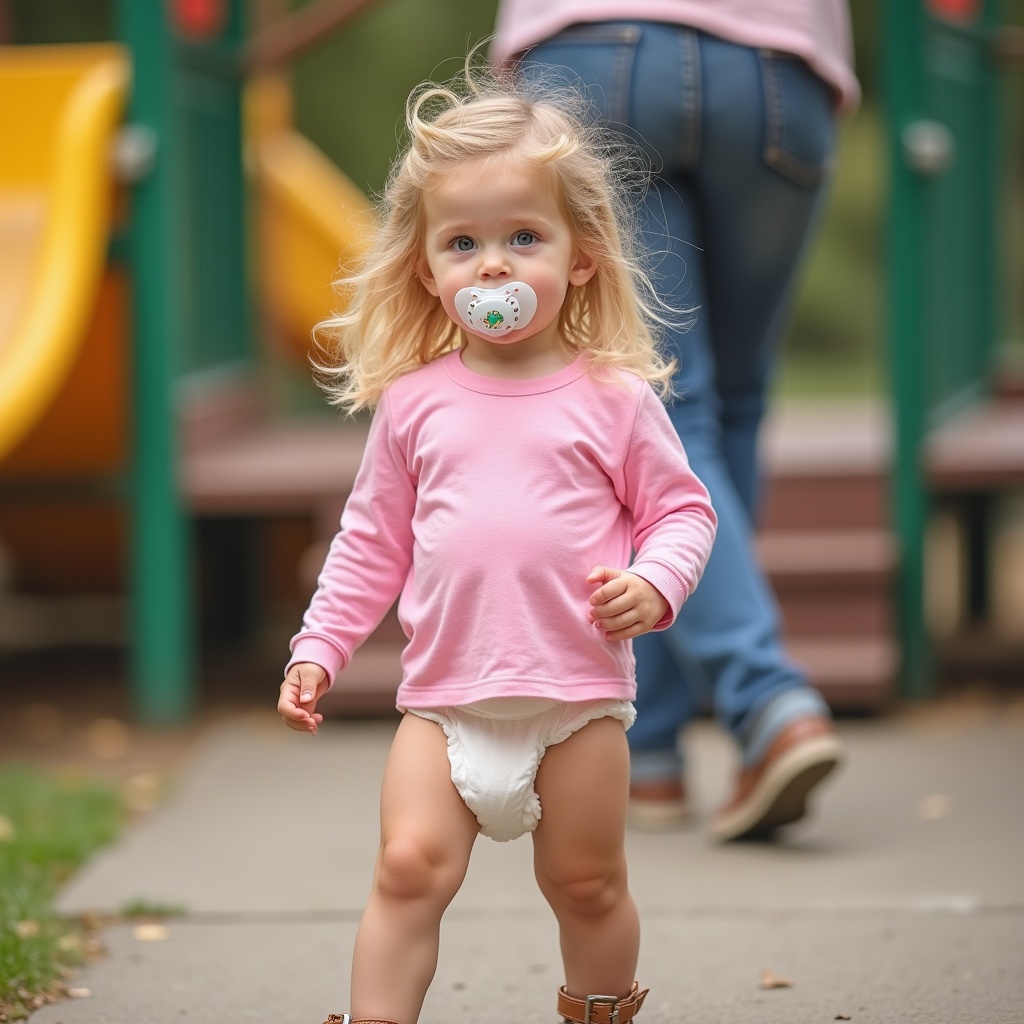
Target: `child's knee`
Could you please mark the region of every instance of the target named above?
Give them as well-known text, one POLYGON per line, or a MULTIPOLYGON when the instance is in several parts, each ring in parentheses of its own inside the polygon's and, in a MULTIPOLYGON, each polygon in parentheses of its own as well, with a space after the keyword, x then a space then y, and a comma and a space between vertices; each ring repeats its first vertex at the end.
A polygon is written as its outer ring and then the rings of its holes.
POLYGON ((578 917, 601 917, 616 907, 628 892, 625 872, 618 865, 610 866, 606 869, 557 872, 538 879, 544 895, 555 908, 564 910, 578 917))
POLYGON ((434 898, 450 898, 458 888, 461 880, 455 867, 436 844, 418 837, 400 837, 386 841, 380 851, 375 887, 386 898, 402 900, 414 900, 434 898))

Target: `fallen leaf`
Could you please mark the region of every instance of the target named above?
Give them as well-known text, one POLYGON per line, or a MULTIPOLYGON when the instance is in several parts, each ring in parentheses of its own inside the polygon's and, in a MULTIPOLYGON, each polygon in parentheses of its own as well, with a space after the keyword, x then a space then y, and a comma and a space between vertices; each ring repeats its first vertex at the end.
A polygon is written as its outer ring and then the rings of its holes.
POLYGON ((157 923, 144 923, 133 926, 132 935, 135 940, 141 942, 156 942, 168 940, 170 934, 168 928, 164 925, 157 923))
POLYGON ((105 760, 119 760, 127 754, 130 745, 131 735, 129 729, 122 721, 112 718, 100 718, 91 723, 87 730, 87 743, 90 750, 95 756, 105 760))
POLYGON ((59 938, 57 942, 57 947, 64 952, 73 953, 79 953, 84 949, 85 944, 81 936, 75 933, 67 933, 59 938))
POLYGON ((794 982, 790 979, 783 977, 774 975, 770 970, 765 969, 762 973, 760 984, 761 989, 767 989, 788 988, 793 986, 794 982))
POLYGON ((78 922, 82 928, 89 932, 94 932, 99 930, 109 923, 106 917, 102 914, 94 910, 87 910, 80 913, 77 917, 78 922))
POLYGON ((937 793, 928 796, 921 800, 918 806, 919 816, 924 820, 937 820, 948 816, 952 810, 952 800, 947 794, 937 793))
POLYGON ((161 793, 161 780, 154 772, 142 771, 133 774, 128 778, 124 786, 125 802, 129 810, 138 813, 144 813, 150 811, 158 804, 161 793))
POLYGON ((6 816, 0 815, 0 842, 11 842, 15 837, 16 831, 12 821, 6 816))
POLYGON ((26 919, 17 922, 15 929, 17 936, 24 939, 35 937, 39 935, 41 930, 39 923, 36 920, 26 919))
POLYGON ((70 998, 87 998, 92 996, 92 992, 91 989, 83 987, 77 987, 75 988, 68 988, 67 993, 70 998))

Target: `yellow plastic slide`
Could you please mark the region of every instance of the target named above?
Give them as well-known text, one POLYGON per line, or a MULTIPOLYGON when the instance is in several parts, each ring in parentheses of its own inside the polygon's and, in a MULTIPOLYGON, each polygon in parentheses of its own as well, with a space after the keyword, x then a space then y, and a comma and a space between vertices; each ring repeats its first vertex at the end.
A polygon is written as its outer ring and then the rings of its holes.
POLYGON ((70 374, 90 321, 105 267, 111 218, 112 189, 110 167, 112 141, 120 120, 131 77, 126 51, 114 44, 0 48, 0 462, 44 415, 70 374))
POLYGON ((261 302, 270 319, 276 339, 290 354, 304 361, 310 349, 310 331, 317 322, 339 310, 339 298, 330 286, 340 270, 363 253, 373 231, 374 216, 371 204, 351 180, 311 142, 292 128, 291 92, 286 79, 270 76, 255 79, 247 85, 245 101, 247 154, 250 175, 255 181, 259 212, 259 250, 261 302))
MULTIPOLYGON (((87 452, 91 433, 127 428, 108 406, 126 404, 118 386, 124 367, 92 367, 95 360, 125 359, 108 324, 119 322, 124 287, 104 277, 112 213, 111 151, 130 85, 130 55, 116 43, 91 45, 0 47, 0 466, 30 434, 32 442, 16 456, 39 466, 102 464, 107 456, 87 452), (95 380, 104 394, 91 394, 102 409, 104 426, 82 409, 95 380), (74 450, 67 450, 68 422, 74 431, 74 450)), ((260 299, 277 339, 290 356, 305 360, 314 324, 338 308, 331 284, 340 266, 361 253, 374 226, 369 200, 316 147, 292 128, 290 90, 283 79, 255 79, 247 88, 247 159, 259 206, 260 299)), ((110 449, 110 443, 97 438, 92 448, 110 449)))

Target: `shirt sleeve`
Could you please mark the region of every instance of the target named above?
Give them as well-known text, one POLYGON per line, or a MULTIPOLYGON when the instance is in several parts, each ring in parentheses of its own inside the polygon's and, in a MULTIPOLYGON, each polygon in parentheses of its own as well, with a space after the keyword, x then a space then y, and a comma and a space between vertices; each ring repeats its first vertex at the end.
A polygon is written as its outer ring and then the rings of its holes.
POLYGON ((717 519, 706 488, 690 468, 682 445, 663 405, 649 386, 643 386, 641 392, 624 464, 625 502, 632 515, 634 559, 628 570, 654 585, 669 603, 669 611, 654 628, 659 631, 671 625, 685 600, 697 585, 710 554, 717 526, 717 519))
POLYGON ((302 629, 290 641, 291 656, 285 671, 297 662, 312 662, 323 667, 332 683, 337 673, 347 665, 356 649, 373 632, 402 590, 410 569, 413 545, 412 524, 417 488, 394 430, 386 393, 375 413, 370 429, 361 465, 318 580, 317 588, 303 618, 302 629))

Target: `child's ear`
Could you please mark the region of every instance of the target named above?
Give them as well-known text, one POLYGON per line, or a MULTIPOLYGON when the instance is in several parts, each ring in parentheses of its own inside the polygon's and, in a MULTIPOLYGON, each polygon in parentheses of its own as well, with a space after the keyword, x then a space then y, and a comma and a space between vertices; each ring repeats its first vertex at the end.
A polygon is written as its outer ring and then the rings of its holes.
POLYGON ((421 255, 416 259, 414 266, 414 271, 424 287, 429 293, 435 297, 439 295, 439 290, 428 263, 425 257, 421 255))
POLYGON ((569 273, 569 283, 577 287, 584 285, 596 274, 596 262, 590 254, 578 248, 575 253, 574 261, 569 273))

